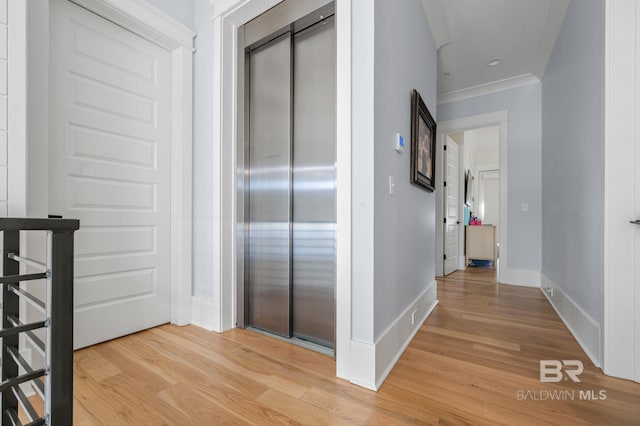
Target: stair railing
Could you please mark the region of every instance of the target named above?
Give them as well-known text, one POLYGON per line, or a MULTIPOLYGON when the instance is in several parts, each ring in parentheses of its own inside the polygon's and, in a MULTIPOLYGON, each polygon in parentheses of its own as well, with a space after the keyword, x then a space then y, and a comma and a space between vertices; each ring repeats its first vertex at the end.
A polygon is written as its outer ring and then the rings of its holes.
POLYGON ((74 291, 73 286, 74 232, 79 229, 79 220, 70 219, 0 218, 0 229, 3 233, 3 275, 0 279, 1 291, 2 327, 0 331, 1 345, 1 381, 0 385, 1 399, 2 424, 22 425, 19 416, 19 405, 28 419, 27 425, 45 425, 64 426, 73 424, 73 339, 74 291), (20 256, 20 231, 46 231, 46 262, 43 263, 20 256), (39 352, 44 356, 44 367, 34 369, 20 353, 19 342, 21 334, 39 352), (40 415, 19 385, 31 382, 36 393, 43 399, 44 413, 40 415), (44 279, 46 298, 42 300, 26 290, 22 283, 44 279), (44 320, 25 323, 21 308, 27 304, 44 314, 44 320), (20 275, 20 264, 38 271, 20 275), (34 331, 44 329, 44 343, 34 331))

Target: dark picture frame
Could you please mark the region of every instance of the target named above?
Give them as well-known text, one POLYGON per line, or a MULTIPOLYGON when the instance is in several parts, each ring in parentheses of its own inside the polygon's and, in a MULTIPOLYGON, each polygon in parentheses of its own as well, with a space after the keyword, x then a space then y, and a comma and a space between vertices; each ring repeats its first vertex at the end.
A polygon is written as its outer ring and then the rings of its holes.
POLYGON ((435 187, 435 173, 436 123, 418 92, 415 88, 412 92, 411 106, 412 116, 411 125, 411 183, 420 187, 432 193, 435 187))

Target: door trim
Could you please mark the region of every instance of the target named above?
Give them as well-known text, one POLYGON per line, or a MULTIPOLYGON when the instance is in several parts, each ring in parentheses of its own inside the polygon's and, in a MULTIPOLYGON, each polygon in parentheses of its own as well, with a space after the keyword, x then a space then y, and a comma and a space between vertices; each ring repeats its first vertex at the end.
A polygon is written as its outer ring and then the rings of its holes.
MULTIPOLYGON (((458 186, 457 203, 458 215, 457 217, 458 225, 462 224, 462 227, 458 226, 457 241, 456 247, 457 251, 456 255, 457 263, 451 273, 460 269, 460 265, 466 264, 466 258, 464 258, 464 249, 463 249, 465 230, 463 221, 464 217, 460 215, 460 207, 461 203, 464 198, 464 180, 460 180, 460 176, 464 176, 464 170, 460 171, 463 164, 463 153, 461 144, 451 139, 457 145, 458 153, 457 163, 458 175, 458 186)), ((441 227, 442 235, 442 243, 441 248, 443 253, 441 266, 442 270, 441 276, 445 276, 445 268, 446 260, 444 258, 447 235, 446 227, 450 224, 440 223, 435 227, 441 227)), ((442 151, 442 178, 443 182, 447 179, 449 166, 448 161, 448 156, 451 150, 442 151)), ((443 184, 442 205, 442 215, 443 219, 448 219, 448 210, 447 206, 448 190, 446 192, 443 184)), ((448 132, 443 136, 443 144, 446 139, 448 132)), ((446 142, 448 146, 452 142, 446 142)))
POLYGON ((155 7, 146 1, 136 0, 68 0, 84 8, 170 51, 174 51, 182 47, 193 51, 193 40, 196 34, 190 29, 170 16, 155 7))
MULTIPOLYGON (((178 325, 185 325, 191 322, 192 308, 191 292, 192 280, 192 166, 192 96, 193 31, 143 0, 68 0, 146 39, 171 52, 172 71, 171 204, 171 322, 178 325)), ((26 46, 26 56, 17 61, 8 61, 14 75, 26 76, 26 81, 11 95, 11 100, 18 108, 26 111, 25 115, 15 114, 15 129, 20 129, 19 138, 12 140, 10 184, 25 191, 23 195, 17 193, 9 202, 10 214, 22 216, 46 216, 48 212, 48 196, 47 191, 48 161, 42 161, 48 157, 49 58, 49 12, 50 2, 63 0, 48 0, 10 8, 13 41, 26 46), (31 134, 31 129, 37 129, 38 139, 31 134), (33 60, 41 66, 35 66, 33 60)))
MULTIPOLYGON (((213 330, 222 332, 235 326, 238 273, 236 269, 238 240, 237 233, 238 220, 237 155, 238 140, 243 129, 238 128, 238 111, 241 107, 240 101, 243 97, 239 92, 244 81, 244 70, 241 61, 237 28, 281 2, 281 0, 209 0, 214 7, 213 86, 213 167, 214 171, 213 194, 213 228, 212 237, 214 244, 213 268, 215 272, 212 282, 215 310, 209 314, 213 330)), ((336 376, 349 379, 351 374, 351 156, 351 0, 336 0, 337 74, 337 224, 336 328, 336 376)))
MULTIPOLYGON (((436 141, 437 145, 437 154, 436 158, 440 158, 439 164, 436 166, 436 170, 443 170, 444 164, 444 146, 446 135, 450 133, 491 126, 499 126, 500 174, 500 205, 499 210, 500 218, 499 243, 499 256, 498 281, 502 283, 507 275, 508 256, 507 245, 508 226, 507 219, 508 194, 507 169, 508 109, 491 113, 478 115, 442 122, 438 124, 436 141)), ((444 209, 443 188, 444 176, 441 172, 436 177, 436 276, 443 276, 443 255, 444 233, 443 227, 444 209)), ((463 167, 459 167, 459 182, 464 182, 464 172, 463 167)), ((465 217, 462 208, 458 217, 465 217)), ((464 199, 459 196, 459 200, 464 199)), ((459 249, 464 245, 459 245, 459 249)))

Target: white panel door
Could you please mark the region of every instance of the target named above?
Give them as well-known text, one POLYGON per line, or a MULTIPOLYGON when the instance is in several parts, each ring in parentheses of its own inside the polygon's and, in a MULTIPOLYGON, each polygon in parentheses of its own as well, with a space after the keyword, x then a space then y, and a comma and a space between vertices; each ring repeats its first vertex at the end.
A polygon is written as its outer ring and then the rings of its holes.
POLYGON ((170 53, 138 36, 66 0, 53 0, 51 13, 50 128, 49 204, 51 213, 79 219, 81 226, 75 237, 75 347, 83 347, 168 322, 170 318, 170 212, 171 59, 170 53))
POLYGON ((445 162, 445 211, 444 215, 446 222, 444 225, 444 275, 448 275, 457 270, 458 264, 458 242, 460 225, 459 214, 459 145, 447 135, 446 139, 445 162))

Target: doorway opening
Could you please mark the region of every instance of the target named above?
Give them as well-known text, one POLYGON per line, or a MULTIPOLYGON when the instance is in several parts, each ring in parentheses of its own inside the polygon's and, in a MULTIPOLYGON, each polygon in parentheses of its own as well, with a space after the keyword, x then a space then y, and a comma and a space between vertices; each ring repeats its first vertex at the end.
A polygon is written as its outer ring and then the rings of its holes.
POLYGON ((499 126, 492 126, 448 134, 453 140, 459 140, 463 179, 463 198, 459 200, 458 208, 463 210, 463 221, 464 231, 462 237, 462 246, 459 251, 463 250, 462 263, 463 269, 472 268, 492 268, 497 271, 499 264, 499 240, 498 242, 500 196, 499 187, 500 172, 499 155, 499 126))
POLYGON ((444 122, 439 125, 437 139, 440 156, 439 167, 441 172, 436 174, 438 195, 436 209, 438 223, 443 225, 437 227, 436 240, 436 276, 445 276, 457 271, 471 272, 481 270, 485 276, 488 269, 495 273, 497 282, 506 263, 507 251, 507 214, 506 150, 507 112, 499 112, 444 122))

